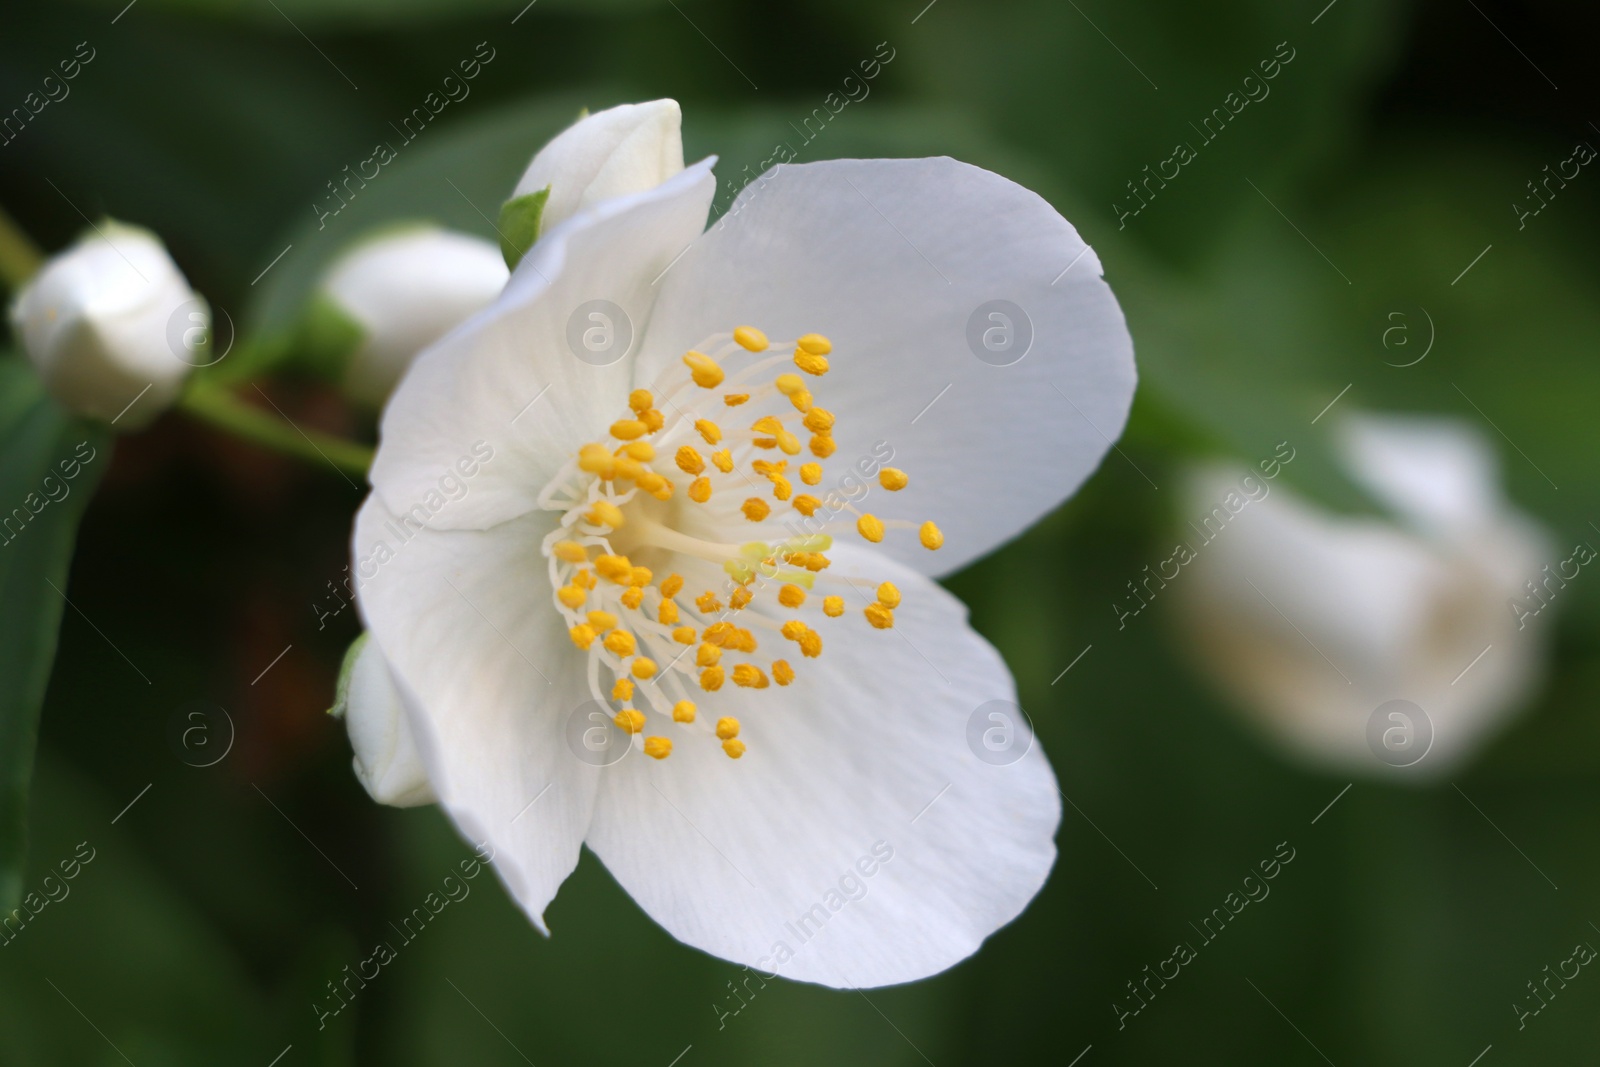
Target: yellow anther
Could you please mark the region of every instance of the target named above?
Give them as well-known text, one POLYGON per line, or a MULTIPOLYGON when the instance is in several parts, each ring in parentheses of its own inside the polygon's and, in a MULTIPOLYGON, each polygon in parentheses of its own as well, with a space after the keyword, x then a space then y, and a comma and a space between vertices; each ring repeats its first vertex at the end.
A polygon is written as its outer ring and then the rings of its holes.
POLYGON ((734 590, 729 599, 729 607, 733 610, 741 610, 750 603, 753 598, 753 593, 747 586, 742 586, 734 590))
POLYGON ((732 678, 736 685, 747 688, 762 689, 769 687, 768 679, 763 671, 751 664, 738 664, 733 669, 732 678))
POLYGON ((780 501, 785 501, 789 500, 792 494, 792 485, 789 480, 781 475, 775 475, 772 479, 774 487, 773 496, 780 501))
POLYGON ((856 527, 861 536, 869 542, 878 543, 882 541, 884 534, 884 524, 872 514, 864 514, 858 519, 856 527))
POLYGON ((619 440, 631 441, 643 436, 648 432, 648 426, 643 422, 636 419, 623 419, 613 423, 610 428, 611 435, 619 440))
POLYGON ((751 430, 758 433, 769 435, 775 435, 784 430, 781 421, 770 415, 762 417, 750 426, 751 430))
POLYGON ((653 459, 655 455, 655 448, 649 443, 641 440, 631 442, 623 446, 620 451, 633 460, 641 462, 647 462, 653 459))
POLYGON ((745 753, 746 749, 745 743, 737 739, 723 740, 722 747, 726 755, 733 759, 739 759, 745 753))
POLYGON ((584 624, 580 624, 569 629, 569 634, 573 642, 578 648, 588 650, 597 636, 597 631, 591 626, 584 624))
POLYGON ((621 703, 625 703, 632 699, 634 692, 634 682, 628 678, 618 678, 614 686, 611 695, 612 699, 621 703))
POLYGON ((836 450, 836 443, 831 435, 816 434, 811 437, 809 446, 812 453, 819 458, 825 459, 833 455, 836 450))
POLYGON ((641 418, 645 424, 648 432, 653 433, 662 429, 665 422, 664 415, 658 410, 653 408, 641 414, 641 418))
POLYGON ((809 494, 801 494, 793 499, 793 505, 803 516, 810 517, 818 510, 822 502, 817 498, 809 494))
POLYGON ((808 390, 802 389, 789 397, 791 403, 798 412, 805 413, 809 412, 814 404, 813 394, 808 390))
POLYGON ((751 631, 743 628, 737 628, 727 643, 727 647, 740 652, 751 653, 757 650, 757 643, 751 631))
POLYGON ((633 480, 645 474, 646 470, 640 462, 626 455, 619 448, 619 453, 615 460, 612 472, 605 476, 607 480, 622 481, 633 480))
POLYGON ((616 458, 604 444, 585 444, 579 451, 578 465, 581 470, 598 475, 603 479, 610 480, 614 474, 616 467, 616 458))
POLYGON ((828 338, 818 334, 813 333, 802 336, 797 343, 797 348, 809 354, 818 355, 828 355, 832 350, 831 343, 828 338))
POLYGON ((763 499, 751 497, 747 499, 741 506, 741 511, 750 522, 759 522, 767 518, 770 513, 770 507, 763 499))
POLYGON ((811 375, 818 376, 826 374, 829 368, 829 361, 825 356, 807 353, 803 351, 796 351, 794 358, 794 362, 800 369, 811 375))
POLYGON ((654 660, 640 656, 633 659, 630 670, 634 677, 641 679, 647 679, 652 677, 657 673, 658 667, 654 660))
POLYGON ((920 527, 919 538, 922 545, 929 550, 937 550, 944 544, 944 535, 937 525, 931 521, 927 521, 920 527))
POLYGON ((906 487, 909 479, 906 473, 899 469, 885 466, 880 472, 879 479, 883 488, 890 491, 898 491, 906 487))
POLYGON ((805 390, 804 380, 797 374, 785 373, 777 376, 774 383, 779 392, 786 396, 792 396, 797 393, 805 390))
POLYGON ((737 628, 731 622, 718 621, 705 628, 702 637, 704 641, 721 648, 729 644, 737 628))
POLYGON ((786 455, 799 455, 802 446, 797 436, 786 430, 776 434, 776 444, 786 455))
POLYGON ((573 577, 573 584, 581 587, 587 590, 592 590, 597 583, 597 579, 593 571, 586 568, 577 572, 573 577))
POLYGON ((750 394, 746 393, 738 394, 726 394, 724 397, 724 404, 729 407, 735 407, 746 403, 750 398, 750 394))
POLYGON ((574 585, 568 585, 558 590, 557 597, 564 606, 570 609, 575 610, 583 606, 587 598, 586 590, 574 585))
POLYGON ((694 423, 694 428, 709 445, 715 445, 720 442, 722 435, 720 428, 714 423, 706 419, 699 419, 694 423))
POLYGON ((601 499, 595 501, 586 516, 587 521, 595 525, 608 526, 614 529, 623 526, 624 518, 620 509, 608 500, 601 499))
POLYGON ((671 481, 663 478, 661 488, 650 493, 654 498, 664 501, 670 499, 673 493, 674 486, 671 481))
POLYGON ((654 400, 651 391, 647 389, 636 389, 630 393, 628 400, 629 406, 634 412, 641 414, 654 406, 654 400))
POLYGON ((751 468, 757 473, 769 478, 782 474, 787 470, 788 460, 770 461, 758 459, 751 462, 751 468))
POLYGON ((809 658, 815 658, 821 655, 822 649, 822 639, 816 632, 808 629, 798 642, 801 648, 803 655, 809 658))
POLYGON ((646 718, 642 713, 634 709, 621 709, 614 717, 614 722, 618 728, 631 735, 640 733, 645 726, 646 718))
POLYGON ((802 424, 814 433, 819 434, 830 434, 835 422, 835 416, 830 412, 822 408, 814 407, 807 412, 802 424))
POLYGON ((637 610, 641 605, 644 591, 638 587, 630 586, 620 595, 620 600, 623 606, 631 610, 637 610))
POLYGON ((653 579, 653 574, 650 569, 640 566, 632 566, 626 584, 637 587, 644 587, 649 585, 653 579))
POLYGON ((671 574, 660 582, 660 591, 662 596, 669 599, 676 596, 683 588, 684 580, 680 575, 671 574))
POLYGON ((781 627, 780 632, 784 638, 799 642, 809 630, 806 624, 796 619, 792 619, 785 622, 781 627))
POLYGON ((632 634, 626 631, 618 629, 612 629, 604 638, 604 647, 621 658, 632 655, 636 652, 636 642, 632 634))
POLYGON ((789 608, 798 608, 804 604, 806 597, 805 590, 794 584, 785 584, 779 589, 778 598, 780 605, 789 608))
POLYGON ((629 560, 624 556, 607 554, 597 557, 595 561, 595 569, 599 575, 619 584, 625 584, 632 575, 633 568, 629 560))
POLYGON ((654 471, 642 470, 633 478, 640 490, 657 496, 664 489, 670 489, 670 483, 662 476, 654 471))
POLYGON ((700 674, 700 686, 707 691, 715 691, 721 688, 725 679, 725 674, 723 668, 719 666, 705 668, 700 674))
POLYGON ((780 659, 773 662, 772 667, 772 678, 779 686, 786 686, 792 683, 795 677, 795 672, 788 662, 780 659))
POLYGON ((762 331, 753 327, 741 326, 734 329, 733 336, 735 343, 751 352, 760 352, 769 347, 768 339, 762 331))
POLYGON ((696 657, 696 666, 704 668, 718 665, 723 650, 715 644, 707 643, 702 643, 697 650, 696 657))
POLYGON ((733 469, 734 464, 729 450, 724 449, 712 453, 711 460, 718 470, 724 473, 731 473, 733 469))
POLYGON ((694 479, 688 489, 688 495, 691 500, 697 503, 706 503, 712 495, 712 487, 709 478, 702 476, 694 479))
POLYGON ((823 608, 825 615, 836 618, 842 615, 845 609, 845 603, 841 596, 832 595, 824 597, 823 608))
POLYGON ((675 457, 675 462, 679 469, 690 475, 699 475, 705 470, 705 464, 703 458, 692 446, 684 445, 677 450, 675 457))
POLYGON ((864 608, 864 613, 867 619, 872 626, 879 629, 891 628, 895 622, 892 609, 882 603, 874 603, 864 608))
POLYGON ((616 615, 608 611, 600 610, 591 610, 586 616, 590 627, 597 633, 604 633, 615 628, 619 622, 616 615))
POLYGON ((681 626, 673 630, 671 635, 673 640, 677 643, 685 645, 693 644, 696 639, 696 631, 694 627, 690 626, 681 626))
POLYGON ((683 362, 690 368, 692 380, 702 388, 712 389, 721 384, 724 379, 724 372, 716 362, 704 354, 691 350, 683 358, 683 362))
POLYGON ((679 621, 679 610, 677 604, 669 599, 664 599, 661 603, 658 610, 658 620, 662 625, 673 626, 679 621))
POLYGON ((713 591, 708 590, 695 599, 696 607, 704 614, 709 615, 721 610, 722 604, 713 591))
POLYGON ((643 748, 646 755, 658 760, 663 760, 671 754, 672 748, 672 740, 662 736, 653 736, 645 739, 643 748))
POLYGON ((582 564, 587 562, 587 555, 584 546, 574 541, 567 540, 559 542, 553 546, 552 552, 558 559, 575 564, 582 564))
POLYGON ((878 602, 890 609, 898 607, 901 601, 901 594, 897 587, 889 582, 883 582, 876 591, 878 602))
POLYGON ((730 740, 739 736, 740 730, 740 723, 736 717, 720 717, 715 725, 716 736, 722 740, 730 740))
POLYGON ((695 721, 697 708, 693 702, 687 700, 677 701, 673 707, 672 714, 674 721, 682 723, 691 723, 695 721))

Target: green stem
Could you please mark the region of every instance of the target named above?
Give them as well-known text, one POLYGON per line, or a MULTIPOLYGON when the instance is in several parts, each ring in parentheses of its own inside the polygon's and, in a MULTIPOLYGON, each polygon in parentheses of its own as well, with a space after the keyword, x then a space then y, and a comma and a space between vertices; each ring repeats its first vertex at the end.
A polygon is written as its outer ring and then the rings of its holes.
POLYGON ((196 383, 184 392, 177 405, 193 416, 264 447, 313 462, 326 462, 344 474, 366 475, 373 458, 372 449, 333 435, 300 427, 287 418, 243 401, 230 391, 216 386, 196 383))
POLYGON ((12 290, 18 290, 38 269, 44 258, 41 250, 4 209, 0 207, 0 279, 12 290))

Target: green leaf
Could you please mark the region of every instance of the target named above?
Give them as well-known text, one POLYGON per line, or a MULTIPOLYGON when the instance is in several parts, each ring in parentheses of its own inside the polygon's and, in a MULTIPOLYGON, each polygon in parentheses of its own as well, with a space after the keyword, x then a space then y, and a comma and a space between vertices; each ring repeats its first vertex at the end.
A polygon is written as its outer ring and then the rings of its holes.
POLYGON ((550 193, 550 186, 541 190, 508 200, 502 205, 498 225, 501 249, 508 267, 514 270, 520 260, 537 239, 540 232, 543 211, 550 193))
POLYGON ((107 429, 66 415, 46 396, 36 375, 18 359, 0 357, 0 478, 0 585, 0 721, 0 914, 16 907, 21 895, 20 873, 25 851, 27 799, 37 738, 38 718, 55 653, 72 549, 78 522, 97 481, 109 463, 110 434, 107 429))

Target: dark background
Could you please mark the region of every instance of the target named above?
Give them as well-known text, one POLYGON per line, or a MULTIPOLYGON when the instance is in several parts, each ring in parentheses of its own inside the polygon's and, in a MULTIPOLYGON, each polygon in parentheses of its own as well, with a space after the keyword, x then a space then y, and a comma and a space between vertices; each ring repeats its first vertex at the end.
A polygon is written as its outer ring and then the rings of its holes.
MULTIPOLYGON (((1164 604, 1118 632, 1109 603, 1170 541, 1180 465, 1199 450, 1262 455, 1287 436, 1313 461, 1294 465, 1304 491, 1343 504, 1311 416, 1348 381, 1360 407, 1471 414, 1469 393, 1560 488, 1502 447, 1509 494, 1567 544, 1596 536, 1597 175, 1586 170, 1522 231, 1509 205, 1580 140, 1600 145, 1595 52, 1600 11, 1577 0, 1233 3, 925 0, 752 5, 725 0, 369 3, 365 0, 113 0, 5 7, 0 26, 0 110, 14 106, 84 40, 96 57, 0 156, 0 202, 51 250, 106 213, 161 233, 193 284, 247 331, 283 324, 325 261, 372 223, 423 216, 482 233, 530 154, 583 107, 673 95, 683 103, 688 156, 719 153, 724 179, 759 161, 884 41, 896 58, 799 158, 947 153, 1001 171, 1047 196, 1094 244, 1130 319, 1143 381, 1124 448, 1054 517, 949 582, 1007 658, 1067 796, 1056 872, 1029 909, 966 963, 929 981, 862 994, 771 981, 734 1016, 728 985, 742 970, 676 943, 651 923, 588 855, 547 914, 554 938, 537 934, 484 876, 321 1032, 311 1004, 470 852, 438 811, 378 808, 354 780, 341 727, 325 716, 340 654, 359 629, 350 609, 318 628, 314 605, 341 576, 358 491, 332 473, 225 439, 175 414, 123 441, 84 521, 57 663, 42 719, 27 885, 87 839, 97 858, 0 956, 0 1061, 10 1064, 413 1064, 983 1063, 1103 1063, 1446 1064, 1592 1062, 1600 1033, 1600 979, 1586 971, 1520 1032, 1512 1003, 1600 923, 1600 580, 1584 574, 1562 595, 1549 685, 1471 768, 1427 788, 1363 778, 1313 825, 1350 779, 1298 770, 1243 727, 1191 672, 1164 604), (1283 841, 1296 853, 1272 889, 1121 1031, 1111 1004, 1283 841), (1234 124, 1123 230, 1112 203, 1283 40, 1297 56, 1234 124), (346 211, 318 231, 312 205, 482 40, 496 59, 346 211), (1422 307, 1438 325, 1438 349, 1416 368, 1385 366, 1387 313, 1422 307), (193 700, 214 704, 219 763, 203 768, 172 732, 193 700)), ((335 432, 370 433, 326 388, 283 380, 271 392, 294 416, 335 432)))

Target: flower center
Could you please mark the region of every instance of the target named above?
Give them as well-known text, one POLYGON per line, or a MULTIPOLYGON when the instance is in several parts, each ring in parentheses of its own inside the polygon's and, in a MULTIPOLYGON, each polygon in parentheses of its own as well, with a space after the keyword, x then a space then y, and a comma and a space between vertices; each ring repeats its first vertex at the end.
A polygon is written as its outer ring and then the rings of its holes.
MULTIPOLYGON (((745 753, 736 717, 698 723, 694 691, 719 691, 727 682, 756 691, 794 683, 797 671, 787 658, 758 657, 757 652, 790 641, 803 659, 819 657, 824 649, 816 603, 821 584, 821 618, 838 619, 846 614, 846 593, 870 602, 861 611, 872 628, 891 629, 901 593, 889 582, 878 585, 826 575, 834 533, 849 529, 848 512, 860 537, 878 544, 889 529, 918 528, 914 522, 880 519, 821 489, 828 501, 808 491, 826 479, 825 461, 836 451, 833 414, 817 405, 811 389, 828 372, 831 342, 815 333, 775 348, 753 327, 744 326, 709 338, 658 379, 654 389, 636 389, 627 397, 628 415, 611 424, 607 439, 585 445, 539 495, 540 506, 564 513, 558 527, 543 542, 557 610, 566 618, 573 643, 588 654, 588 682, 595 699, 618 708, 613 721, 629 735, 644 735, 654 716, 679 728, 713 732, 729 758, 745 753), (610 674, 609 694, 602 690, 602 667, 610 674)), ((657 732, 643 738, 644 753, 662 760, 672 751, 672 737, 657 732)), ((891 493, 909 484, 905 471, 882 466, 877 479, 891 493)), ((921 545, 937 550, 944 536, 931 521, 918 527, 921 545)))

